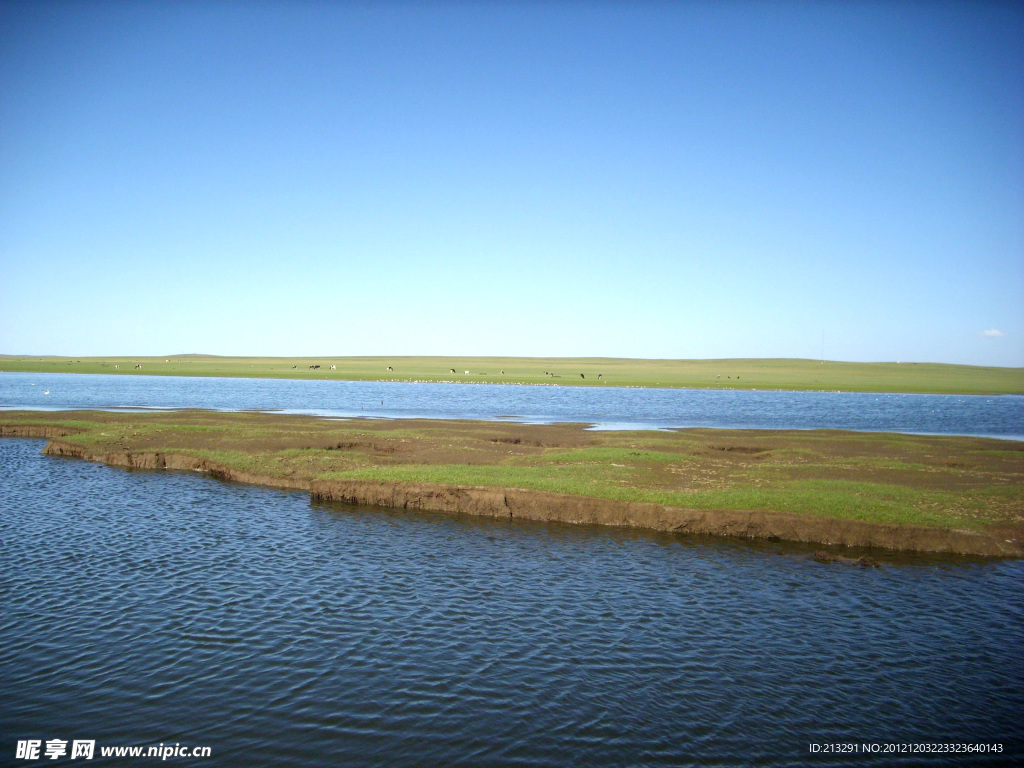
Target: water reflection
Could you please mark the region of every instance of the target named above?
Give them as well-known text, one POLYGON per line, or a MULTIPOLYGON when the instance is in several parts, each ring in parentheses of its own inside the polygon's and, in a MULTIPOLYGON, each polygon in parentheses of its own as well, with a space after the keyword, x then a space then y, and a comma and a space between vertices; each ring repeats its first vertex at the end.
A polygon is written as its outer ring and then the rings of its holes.
POLYGON ((507 385, 200 378, 182 377, 4 373, 0 378, 0 408, 77 409, 130 407, 151 409, 188 408, 277 411, 334 417, 503 419, 534 423, 581 422, 604 428, 683 428, 688 427, 778 429, 837 429, 988 436, 1024 440, 1024 396, 976 396, 896 394, 561 387, 507 385))
MULTIPOLYGON (((0 440, 0 598, 0 731, 12 738, 94 738, 105 744, 191 743, 213 746, 216 764, 557 765, 803 764, 810 742, 857 740, 1002 742, 1007 750, 998 761, 981 756, 971 764, 1004 764, 1024 747, 1022 675, 1024 669, 1023 563, 901 556, 876 569, 814 563, 808 546, 714 541, 637 531, 310 504, 306 495, 231 484, 187 473, 133 472, 39 455, 40 441, 0 440)), ((816 766, 849 762, 822 755, 816 766)), ((860 755, 855 764, 892 764, 860 755)))

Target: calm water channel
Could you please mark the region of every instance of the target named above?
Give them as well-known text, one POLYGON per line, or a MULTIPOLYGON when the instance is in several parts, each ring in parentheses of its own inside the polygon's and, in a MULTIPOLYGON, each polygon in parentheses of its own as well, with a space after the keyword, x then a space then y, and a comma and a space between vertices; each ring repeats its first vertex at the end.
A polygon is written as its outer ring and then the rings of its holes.
POLYGON ((273 410, 331 416, 509 419, 536 423, 583 422, 606 428, 657 428, 680 427, 809 429, 828 428, 873 431, 976 435, 1024 440, 1024 396, 956 396, 850 393, 569 387, 207 378, 119 375, 2 373, 0 377, 0 408, 70 409, 75 408, 200 408, 226 410, 273 410))
MULTIPOLYGON (((888 561, 878 570, 814 563, 808 549, 768 544, 758 547, 642 533, 311 504, 307 495, 229 484, 191 473, 132 472, 40 455, 42 441, 2 439, 0 448, 0 764, 80 764, 78 760, 15 761, 16 739, 88 739, 103 745, 185 744, 212 748, 211 760, 169 759, 166 764, 253 766, 396 765, 594 765, 1006 765, 1024 757, 1024 563, 912 559, 888 561), (1003 754, 925 757, 810 755, 811 742, 1001 743, 1003 754)), ((137 761, 99 758, 88 765, 122 765, 137 761)))

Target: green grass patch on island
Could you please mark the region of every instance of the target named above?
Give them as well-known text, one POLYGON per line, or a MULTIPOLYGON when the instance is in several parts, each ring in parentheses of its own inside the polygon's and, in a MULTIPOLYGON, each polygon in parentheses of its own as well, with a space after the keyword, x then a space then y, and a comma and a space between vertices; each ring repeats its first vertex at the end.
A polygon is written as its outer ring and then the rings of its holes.
POLYGON ((140 413, 11 411, 0 414, 4 431, 20 428, 71 433, 59 438, 102 457, 122 453, 182 454, 282 485, 308 484, 321 478, 527 489, 579 496, 654 503, 691 509, 770 511, 825 518, 979 531, 996 530, 1017 538, 1024 534, 1024 443, 977 438, 819 431, 721 430, 698 429, 667 432, 588 431, 581 425, 527 425, 503 422, 408 420, 331 420, 275 414, 193 411, 140 413))

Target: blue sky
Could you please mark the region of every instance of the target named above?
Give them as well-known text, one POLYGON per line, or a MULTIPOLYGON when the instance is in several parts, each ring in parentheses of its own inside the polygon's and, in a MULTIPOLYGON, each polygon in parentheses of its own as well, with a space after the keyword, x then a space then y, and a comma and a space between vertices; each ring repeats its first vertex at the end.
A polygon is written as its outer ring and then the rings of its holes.
POLYGON ((1008 3, 347 3, 255 2, 0 3, 0 353, 83 355, 202 353, 252 355, 589 355, 678 358, 820 357, 843 360, 906 360, 1024 367, 1024 6, 1008 3))

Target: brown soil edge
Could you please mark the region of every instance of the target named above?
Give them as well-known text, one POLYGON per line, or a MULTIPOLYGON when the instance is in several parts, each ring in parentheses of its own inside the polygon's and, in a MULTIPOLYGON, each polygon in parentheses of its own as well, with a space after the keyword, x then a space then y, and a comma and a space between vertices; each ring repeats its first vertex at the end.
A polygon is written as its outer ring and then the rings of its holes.
POLYGON ((53 439, 78 433, 83 431, 75 428, 46 425, 0 425, 0 437, 16 437, 53 439))
POLYGON ((78 458, 129 469, 161 469, 203 472, 218 478, 241 483, 310 492, 312 500, 537 521, 629 527, 684 534, 787 541, 835 546, 878 548, 897 551, 1024 558, 1024 543, 978 532, 804 516, 772 511, 701 510, 638 502, 629 502, 525 489, 349 480, 315 480, 311 482, 247 473, 208 460, 181 454, 153 452, 98 453, 59 439, 79 430, 39 425, 0 426, 0 436, 46 438, 50 440, 42 452, 47 455, 78 458))

